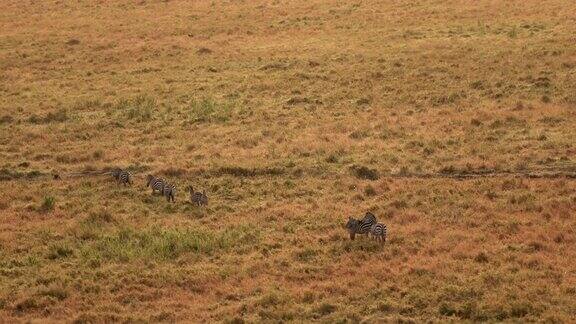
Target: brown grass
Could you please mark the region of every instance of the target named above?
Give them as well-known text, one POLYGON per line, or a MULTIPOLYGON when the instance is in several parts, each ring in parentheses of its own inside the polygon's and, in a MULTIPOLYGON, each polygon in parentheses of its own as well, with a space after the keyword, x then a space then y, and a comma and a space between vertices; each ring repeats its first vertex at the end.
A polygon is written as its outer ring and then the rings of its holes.
POLYGON ((572 178, 518 178, 505 173, 576 172, 576 5, 570 1, 391 1, 333 2, 320 0, 279 2, 197 1, 0 1, 0 269, 0 318, 9 321, 47 320, 110 321, 400 321, 574 321, 576 309, 575 237, 576 184, 572 178), (343 226, 347 217, 370 210, 389 226, 389 238, 384 247, 363 238, 350 241, 343 226), (150 193, 144 182, 147 172, 162 175, 180 188, 173 205, 150 193), (109 175, 99 174, 116 166, 132 169, 135 179, 132 187, 117 186, 109 175), (211 204, 201 209, 188 204, 185 186, 207 189, 211 204), (401 177, 416 174, 478 174, 493 171, 501 176, 468 179, 401 177))

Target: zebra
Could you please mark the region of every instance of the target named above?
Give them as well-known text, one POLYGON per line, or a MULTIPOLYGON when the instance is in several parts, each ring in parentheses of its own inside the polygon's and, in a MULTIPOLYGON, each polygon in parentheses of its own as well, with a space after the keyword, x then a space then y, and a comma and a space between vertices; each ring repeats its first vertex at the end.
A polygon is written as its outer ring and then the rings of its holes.
POLYGON ((209 204, 208 203, 208 198, 204 189, 203 192, 195 192, 192 186, 188 186, 188 190, 190 194, 190 199, 193 205, 194 204, 198 206, 205 205, 209 204))
POLYGON ((175 186, 168 183, 164 183, 163 189, 162 192, 163 196, 165 196, 170 203, 170 201, 174 202, 175 201, 174 197, 176 193, 176 188, 175 186))
POLYGON ((372 226, 370 230, 370 235, 378 241, 381 241, 383 245, 384 244, 386 240, 387 230, 386 224, 378 223, 373 225, 372 226))
POLYGON ((112 175, 116 180, 118 183, 126 185, 127 184, 132 184, 131 179, 131 174, 127 171, 123 170, 119 168, 117 168, 112 171, 112 175))
POLYGON ((147 180, 147 187, 151 187, 152 189, 152 194, 154 194, 156 190, 157 191, 162 194, 163 194, 164 190, 165 182, 166 181, 161 178, 157 178, 153 176, 149 173, 146 178, 147 180))
POLYGON ((375 215, 370 212, 366 212, 365 216, 364 217, 361 221, 362 222, 365 224, 372 223, 370 224, 374 224, 377 223, 377 219, 376 219, 375 215))
POLYGON ((369 234, 371 228, 377 221, 375 216, 371 212, 367 212, 363 219, 359 220, 352 217, 350 217, 346 225, 350 235, 351 240, 354 240, 356 234, 369 234))

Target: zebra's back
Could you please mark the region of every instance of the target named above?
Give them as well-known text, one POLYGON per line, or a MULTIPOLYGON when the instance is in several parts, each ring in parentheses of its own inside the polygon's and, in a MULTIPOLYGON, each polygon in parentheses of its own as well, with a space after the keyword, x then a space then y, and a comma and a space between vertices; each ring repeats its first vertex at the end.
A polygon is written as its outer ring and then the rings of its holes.
POLYGON ((165 184, 164 184, 162 192, 164 197, 166 197, 168 201, 172 201, 173 202, 175 201, 176 187, 173 185, 167 183, 165 184))
POLYGON ((147 186, 151 187, 152 188, 152 192, 158 191, 161 193, 163 193, 165 184, 166 182, 161 178, 157 178, 151 175, 148 175, 147 178, 147 186))
POLYGON ((367 212, 363 219, 359 221, 357 232, 359 234, 365 234, 369 233, 373 225, 377 223, 376 217, 371 213, 367 212))
POLYGON ((197 206, 206 205, 208 204, 208 198, 205 192, 196 192, 192 186, 189 186, 188 189, 190 196, 191 203, 197 205, 197 206))

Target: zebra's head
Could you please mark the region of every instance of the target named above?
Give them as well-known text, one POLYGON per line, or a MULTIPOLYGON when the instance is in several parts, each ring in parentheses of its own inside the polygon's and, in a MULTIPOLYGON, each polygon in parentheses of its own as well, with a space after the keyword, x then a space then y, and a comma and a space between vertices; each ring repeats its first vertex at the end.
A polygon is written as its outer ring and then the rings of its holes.
POLYGON ((360 221, 359 220, 352 218, 354 217, 349 217, 348 221, 346 225, 346 228, 351 232, 355 232, 358 226, 360 221))
POLYGON ((190 194, 194 194, 194 190, 192 185, 191 185, 186 188, 187 190, 190 194))
POLYGON ((118 178, 121 172, 121 169, 120 168, 116 168, 112 170, 112 173, 111 173, 114 178, 118 178))
POLYGON ((356 233, 360 224, 360 221, 351 217, 349 217, 346 227, 350 235, 351 240, 354 240, 355 236, 356 233))

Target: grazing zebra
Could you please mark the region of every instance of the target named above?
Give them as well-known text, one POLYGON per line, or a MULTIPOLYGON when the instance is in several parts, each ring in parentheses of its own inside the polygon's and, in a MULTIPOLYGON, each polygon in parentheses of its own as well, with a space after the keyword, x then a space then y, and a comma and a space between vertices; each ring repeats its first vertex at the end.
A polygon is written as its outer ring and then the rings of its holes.
POLYGON ((149 174, 146 179, 147 179, 147 187, 151 187, 152 189, 152 194, 154 194, 156 190, 157 191, 161 194, 163 194, 164 190, 165 182, 162 178, 157 178, 149 174))
POLYGON ((360 220, 350 217, 345 227, 349 230, 351 240, 354 240, 356 234, 369 234, 371 228, 377 221, 375 216, 371 212, 367 212, 364 217, 364 218, 360 220))
POLYGON ((192 186, 188 186, 188 190, 190 194, 190 197, 192 204, 199 206, 208 204, 208 198, 206 194, 205 190, 202 192, 195 192, 192 186))
POLYGON ((118 183, 126 185, 127 184, 132 184, 131 179, 131 174, 127 171, 123 170, 119 168, 117 168, 112 171, 112 175, 116 180, 118 183))
POLYGON ((370 230, 370 235, 377 240, 381 241, 384 244, 386 240, 387 230, 386 224, 378 223, 373 225, 372 226, 370 230))
POLYGON ((377 219, 376 219, 375 215, 370 212, 366 212, 365 216, 364 217, 361 221, 363 224, 373 224, 377 223, 377 219))
POLYGON ((176 201, 174 199, 176 192, 176 188, 175 186, 168 183, 165 183, 163 187, 162 194, 166 197, 169 202, 172 201, 172 202, 176 201))

